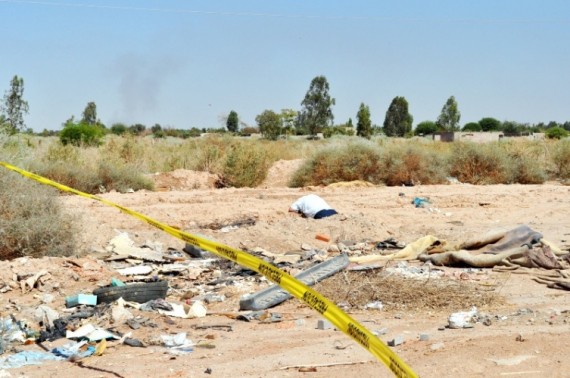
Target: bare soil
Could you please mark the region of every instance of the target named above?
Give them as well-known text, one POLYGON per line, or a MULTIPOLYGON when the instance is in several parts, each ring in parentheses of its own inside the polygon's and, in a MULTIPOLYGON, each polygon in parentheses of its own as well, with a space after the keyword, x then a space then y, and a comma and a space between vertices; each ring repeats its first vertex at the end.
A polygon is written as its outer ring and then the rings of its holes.
MULTIPOLYGON (((262 248, 277 254, 300 251, 302 243, 324 249, 338 241, 381 241, 391 237, 406 244, 429 234, 455 243, 497 229, 508 230, 525 223, 565 250, 569 248, 570 187, 553 182, 542 185, 507 185, 477 186, 461 184, 405 187, 371 187, 358 183, 299 189, 286 188, 287 179, 300 162, 277 162, 266 181, 257 189, 213 189, 213 178, 197 172, 183 171, 154 175, 159 192, 105 193, 102 197, 168 224, 240 249, 262 248), (300 196, 309 193, 319 194, 341 214, 321 220, 305 219, 287 212, 289 205, 300 196), (224 231, 207 228, 208 224, 229 224, 252 217, 256 223, 224 231), (415 208, 411 202, 414 197, 430 197, 430 208, 415 208), (328 243, 315 239, 317 232, 331 237, 328 243)), ((352 306, 346 311, 386 342, 402 336, 404 343, 391 348, 421 377, 570 377, 570 360, 566 359, 570 340, 570 292, 552 289, 531 280, 530 275, 494 272, 490 270, 470 271, 460 268, 445 268, 449 291, 441 284, 435 294, 422 291, 422 285, 413 285, 417 306, 411 300, 406 307, 390 306, 380 310, 352 306), (476 287, 501 299, 478 308, 490 320, 465 329, 444 328, 451 312, 469 311, 475 300, 451 290, 458 280, 465 281, 466 293, 476 287), (427 340, 420 340, 420 334, 427 334, 427 340)), ((196 319, 179 319, 146 313, 158 326, 133 330, 123 324, 114 325, 119 332, 132 332, 134 337, 147 341, 159 335, 186 332, 191 340, 210 347, 197 347, 190 354, 174 356, 158 345, 139 348, 111 344, 102 356, 87 358, 81 362, 55 362, 9 370, 10 376, 49 377, 339 377, 391 377, 391 370, 338 330, 317 330, 318 314, 294 298, 270 310, 283 316, 282 322, 236 321, 240 296, 266 286, 266 282, 251 278, 221 290, 226 296, 225 302, 207 304, 209 316, 196 319)), ((64 195, 60 199, 67 210, 81 216, 83 232, 78 236, 83 252, 79 257, 2 262, 0 278, 5 282, 12 280, 14 272, 49 270, 50 276, 41 290, 35 289, 23 294, 17 287, 1 295, 2 314, 17 310, 22 317, 30 317, 46 293, 53 294, 52 308, 63 311, 65 296, 95 288, 118 276, 110 266, 102 261, 107 243, 119 232, 127 232, 138 245, 150 242, 181 250, 185 243, 113 208, 81 197, 64 195)), ((319 285, 323 292, 347 289, 341 285, 366 286, 354 275, 347 281, 340 274, 319 285)), ((177 277, 171 286, 200 286, 200 279, 177 277)), ((180 290, 173 289, 167 300, 180 300, 180 290)), ((393 284, 372 288, 377 291, 394 290, 393 284)), ((61 344, 62 340, 44 344, 48 348, 61 344)))

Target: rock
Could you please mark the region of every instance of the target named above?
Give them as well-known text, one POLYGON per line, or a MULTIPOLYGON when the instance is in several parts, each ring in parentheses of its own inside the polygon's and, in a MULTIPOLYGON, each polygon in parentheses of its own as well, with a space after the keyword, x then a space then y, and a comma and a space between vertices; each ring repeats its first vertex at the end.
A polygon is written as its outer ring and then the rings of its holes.
POLYGON ((310 251, 314 249, 312 246, 306 243, 302 243, 304 244, 301 244, 301 250, 306 251, 310 251))
POLYGON ((388 342, 388 346, 397 346, 403 344, 404 340, 403 336, 396 336, 395 338, 389 341, 388 342))
POLYGON ((340 251, 339 247, 335 244, 331 244, 328 248, 328 252, 333 253, 339 253, 340 251))

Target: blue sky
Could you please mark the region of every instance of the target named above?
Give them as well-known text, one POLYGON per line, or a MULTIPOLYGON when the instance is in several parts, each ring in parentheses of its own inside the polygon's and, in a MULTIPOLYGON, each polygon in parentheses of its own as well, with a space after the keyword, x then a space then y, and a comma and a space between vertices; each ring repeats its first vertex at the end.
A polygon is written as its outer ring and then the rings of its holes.
POLYGON ((255 116, 267 109, 278 111, 286 107, 298 110, 312 79, 320 74, 326 76, 337 104, 333 108, 336 124, 354 118, 361 101, 370 107, 373 123, 381 125, 391 101, 395 96, 405 96, 415 124, 425 120, 436 120, 447 99, 453 95, 458 102, 462 124, 486 117, 530 123, 570 120, 570 1, 562 0, 403 0, 399 1, 369 0, 338 1, 332 0, 46 0, 42 1, 0 0, 2 51, 0 61, 0 92, 5 93, 14 74, 24 78, 24 97, 30 104, 30 113, 25 117, 26 125, 37 131, 61 129, 62 123, 72 115, 79 118, 88 102, 95 101, 100 120, 109 126, 115 122, 153 124, 182 129, 223 126, 228 113, 234 109, 245 123, 255 126, 255 116))

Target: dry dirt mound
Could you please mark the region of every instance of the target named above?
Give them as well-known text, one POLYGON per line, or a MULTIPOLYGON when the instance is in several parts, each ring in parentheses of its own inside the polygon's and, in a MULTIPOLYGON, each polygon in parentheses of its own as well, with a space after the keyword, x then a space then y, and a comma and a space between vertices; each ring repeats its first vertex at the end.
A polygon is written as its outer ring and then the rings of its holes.
POLYGON ((349 181, 333 183, 327 186, 327 187, 332 188, 357 188, 370 187, 374 187, 375 185, 369 182, 360 180, 356 180, 352 181, 349 181))
POLYGON ((154 181, 155 191, 183 191, 195 189, 208 189, 215 188, 215 183, 218 179, 217 175, 208 172, 194 171, 192 170, 179 169, 172 171, 153 174, 149 177, 154 181))
POLYGON ((296 159, 294 160, 280 160, 274 163, 269 170, 266 178, 260 186, 262 188, 280 188, 288 187, 288 183, 290 179, 296 170, 301 166, 305 159, 296 159))

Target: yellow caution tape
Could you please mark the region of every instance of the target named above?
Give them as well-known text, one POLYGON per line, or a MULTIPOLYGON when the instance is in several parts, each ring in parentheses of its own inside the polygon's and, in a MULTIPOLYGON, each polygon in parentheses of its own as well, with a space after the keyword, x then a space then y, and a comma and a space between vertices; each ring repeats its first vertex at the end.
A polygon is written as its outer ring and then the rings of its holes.
POLYGON ((294 296, 299 299, 318 312, 338 329, 348 335, 390 369, 396 377, 419 377, 416 373, 388 347, 384 343, 368 330, 319 293, 273 265, 243 251, 194 235, 185 232, 154 220, 142 214, 97 196, 82 192, 4 162, 0 162, 2 166, 40 183, 54 187, 60 190, 95 200, 118 209, 190 244, 213 253, 259 273, 272 282, 280 286, 294 296))

